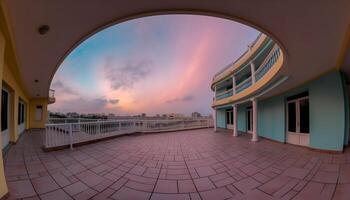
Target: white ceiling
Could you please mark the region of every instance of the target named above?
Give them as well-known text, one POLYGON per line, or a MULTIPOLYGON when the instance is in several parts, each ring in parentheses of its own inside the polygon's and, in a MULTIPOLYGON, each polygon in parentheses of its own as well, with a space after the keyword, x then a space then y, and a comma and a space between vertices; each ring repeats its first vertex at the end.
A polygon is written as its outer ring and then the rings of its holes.
MULTIPOLYGON (((54 1, 42 0, 3 0, 2 2, 10 29, 15 48, 15 52, 19 62, 20 71, 23 82, 29 94, 34 97, 38 94, 42 96, 47 96, 51 80, 58 66, 71 50, 90 35, 105 27, 131 18, 159 13, 205 13, 234 19, 255 27, 273 37, 282 47, 286 54, 286 63, 279 75, 289 75, 289 80, 273 92, 276 93, 286 90, 315 77, 319 74, 332 68, 336 65, 340 50, 345 39, 350 17, 350 0, 285 0, 281 1, 275 0, 223 0, 219 1, 205 0, 156 0, 152 1, 138 0, 73 0, 58 0, 54 1), (45 35, 38 35, 37 28, 44 24, 50 25, 51 30, 45 35), (34 79, 39 79, 39 83, 35 84, 34 79)), ((222 66, 217 66, 219 71, 222 66)))

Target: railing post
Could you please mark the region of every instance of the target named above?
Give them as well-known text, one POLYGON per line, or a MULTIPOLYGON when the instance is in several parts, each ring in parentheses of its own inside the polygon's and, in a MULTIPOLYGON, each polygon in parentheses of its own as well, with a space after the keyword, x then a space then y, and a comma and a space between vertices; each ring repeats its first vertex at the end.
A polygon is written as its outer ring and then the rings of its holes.
POLYGON ((99 135, 101 132, 101 121, 98 121, 98 131, 97 131, 99 135))
POLYGON ((70 149, 73 150, 73 139, 72 128, 72 124, 69 124, 69 130, 70 144, 70 149))

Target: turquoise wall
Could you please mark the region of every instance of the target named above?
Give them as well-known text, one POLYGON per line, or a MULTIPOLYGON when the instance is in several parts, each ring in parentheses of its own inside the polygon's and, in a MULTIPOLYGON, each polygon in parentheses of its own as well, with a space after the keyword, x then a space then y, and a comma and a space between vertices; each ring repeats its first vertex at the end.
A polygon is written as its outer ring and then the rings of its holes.
POLYGON ((339 72, 333 72, 317 80, 312 82, 309 87, 310 116, 310 146, 314 148, 332 150, 342 150, 343 148, 345 132, 345 119, 346 121, 345 112, 345 98, 343 88, 343 84, 341 76, 339 72))
POLYGON ((283 96, 276 96, 278 97, 273 97, 267 100, 258 101, 258 133, 259 135, 264 137, 282 142, 285 142, 285 129, 286 131, 285 124, 285 101, 283 96))
POLYGON ((348 119, 346 120, 345 121, 345 130, 344 141, 344 145, 348 145, 349 143, 349 130, 350 124, 349 118, 350 114, 349 105, 349 89, 350 89, 346 82, 346 78, 344 74, 342 74, 342 81, 344 94, 344 98, 345 114, 345 119, 348 119))
POLYGON ((237 109, 237 120, 238 130, 244 132, 248 131, 247 130, 246 121, 246 106, 238 106, 237 109))
POLYGON ((348 118, 346 115, 346 107, 347 103, 345 94, 344 93, 343 81, 340 72, 332 72, 316 80, 297 88, 278 96, 258 101, 258 134, 264 137, 282 142, 285 142, 286 122, 285 106, 286 98, 304 91, 309 91, 310 133, 310 147, 318 149, 342 151, 346 133, 348 133, 346 123, 348 118))
POLYGON ((217 117, 216 115, 217 127, 220 128, 226 128, 226 111, 224 110, 217 110, 217 117))
MULTIPOLYGON (((349 133, 349 123, 348 88, 341 73, 339 72, 331 72, 316 80, 277 96, 261 100, 258 101, 258 134, 263 137, 282 142, 286 142, 286 101, 287 97, 291 96, 307 91, 309 92, 310 132, 310 147, 318 149, 339 151, 343 150, 343 146, 348 143, 349 133)), ((250 104, 246 104, 238 106, 238 130, 246 133, 246 108, 250 104)), ((218 110, 217 119, 218 128, 226 128, 226 123, 225 110, 218 110)))

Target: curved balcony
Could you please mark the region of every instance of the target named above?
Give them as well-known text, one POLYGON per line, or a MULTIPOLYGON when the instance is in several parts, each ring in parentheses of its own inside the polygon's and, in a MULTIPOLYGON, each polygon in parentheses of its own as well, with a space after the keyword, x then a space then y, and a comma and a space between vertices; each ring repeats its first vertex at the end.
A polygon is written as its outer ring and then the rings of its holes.
POLYGON ((51 104, 55 103, 56 100, 55 95, 55 90, 51 89, 50 88, 49 93, 48 103, 51 104))
POLYGON ((242 99, 242 98, 250 96, 259 90, 273 79, 282 66, 283 62, 283 55, 278 45, 271 39, 262 34, 253 42, 253 43, 248 51, 245 52, 238 60, 226 67, 214 76, 211 88, 215 91, 215 96, 213 100, 213 106, 219 106, 235 102, 242 99))

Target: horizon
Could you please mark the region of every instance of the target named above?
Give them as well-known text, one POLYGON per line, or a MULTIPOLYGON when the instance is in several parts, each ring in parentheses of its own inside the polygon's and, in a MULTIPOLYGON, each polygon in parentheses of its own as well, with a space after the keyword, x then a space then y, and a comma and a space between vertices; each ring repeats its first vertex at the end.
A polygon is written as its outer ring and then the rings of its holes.
POLYGON ((83 42, 70 53, 60 66, 52 81, 51 86, 56 92, 56 103, 48 106, 51 112, 104 113, 111 113, 122 116, 144 113, 150 115, 175 113, 189 115, 193 112, 198 112, 204 115, 210 115, 213 92, 209 89, 212 78, 216 72, 231 63, 247 50, 247 46, 257 38, 259 32, 252 28, 230 20, 214 17, 194 15, 162 15, 135 19, 111 26, 93 35, 83 42))

